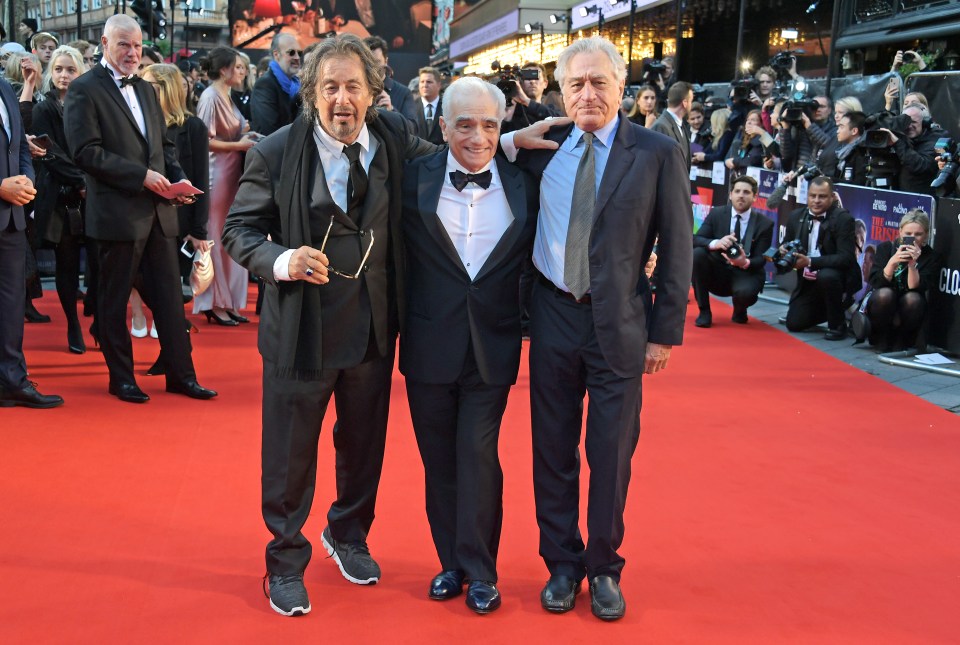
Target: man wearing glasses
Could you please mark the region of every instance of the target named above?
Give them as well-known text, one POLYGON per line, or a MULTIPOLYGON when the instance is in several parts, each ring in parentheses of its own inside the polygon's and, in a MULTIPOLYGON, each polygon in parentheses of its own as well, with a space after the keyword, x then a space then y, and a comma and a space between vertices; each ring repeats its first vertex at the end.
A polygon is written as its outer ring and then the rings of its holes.
POLYGON ((267 71, 259 78, 254 86, 251 101, 251 129, 265 136, 293 122, 300 110, 300 101, 298 93, 300 89, 300 79, 298 75, 301 68, 303 53, 299 40, 296 36, 288 33, 278 33, 273 39, 271 45, 272 60, 267 71))
POLYGON ((366 548, 382 466, 396 338, 404 310, 404 247, 400 229, 400 192, 404 160, 436 151, 436 147, 407 134, 403 116, 371 107, 383 88, 383 68, 357 36, 343 35, 321 41, 304 69, 302 90, 304 115, 249 150, 245 172, 221 237, 226 249, 237 262, 266 280, 258 345, 263 361, 262 512, 273 538, 265 549, 271 608, 286 616, 303 615, 311 610, 302 575, 312 556, 311 544, 301 531, 313 503, 319 433, 331 396, 335 394, 337 424, 333 430, 337 475, 337 498, 329 509, 321 541, 347 580, 357 584, 376 584, 382 572, 366 548))

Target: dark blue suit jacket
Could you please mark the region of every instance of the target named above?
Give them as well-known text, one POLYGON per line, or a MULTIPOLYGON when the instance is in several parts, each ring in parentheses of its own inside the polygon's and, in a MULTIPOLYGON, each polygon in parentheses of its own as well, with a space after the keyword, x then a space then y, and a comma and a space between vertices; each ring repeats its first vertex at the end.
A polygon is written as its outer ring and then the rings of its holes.
MULTIPOLYGON (((25 175, 34 181, 34 169, 19 109, 19 102, 10 84, 4 79, 0 79, 0 96, 9 116, 10 143, 6 152, 8 173, 1 180, 11 176, 25 175)), ((24 230, 26 226, 26 220, 23 207, 0 199, 0 230, 6 230, 12 217, 16 230, 24 230)))

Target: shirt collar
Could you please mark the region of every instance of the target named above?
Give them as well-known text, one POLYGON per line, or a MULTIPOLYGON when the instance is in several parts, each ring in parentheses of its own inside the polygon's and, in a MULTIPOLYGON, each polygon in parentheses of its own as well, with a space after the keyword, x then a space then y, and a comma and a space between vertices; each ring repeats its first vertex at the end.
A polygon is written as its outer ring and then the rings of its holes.
MULTIPOLYGON (((614 119, 599 129, 593 132, 595 139, 601 143, 605 147, 610 148, 619 123, 619 113, 614 119)), ((584 132, 575 125, 561 147, 566 150, 573 150, 579 142, 584 132)))
POLYGON ((749 219, 751 212, 751 208, 748 208, 745 212, 741 213, 737 212, 735 207, 732 207, 732 216, 735 217, 739 214, 742 219, 749 219))
MULTIPOLYGON (((345 144, 337 140, 324 130, 317 120, 314 127, 315 136, 320 143, 335 159, 339 159, 343 152, 345 144)), ((368 129, 365 122, 355 142, 360 144, 364 152, 369 152, 370 148, 370 138, 368 129)))
POLYGON ((427 105, 431 105, 435 107, 439 102, 439 98, 441 97, 437 96, 434 100, 430 101, 426 100, 424 97, 420 97, 423 105, 425 108, 427 105))
POLYGON ((667 108, 666 112, 673 118, 677 125, 682 131, 683 128, 683 120, 678 116, 671 110, 667 108))
POLYGON ((496 164, 493 160, 478 171, 474 172, 468 170, 456 160, 452 152, 448 150, 446 166, 445 183, 453 185, 449 177, 450 173, 454 171, 460 171, 469 174, 478 174, 490 170, 491 172, 491 186, 500 185, 496 164))

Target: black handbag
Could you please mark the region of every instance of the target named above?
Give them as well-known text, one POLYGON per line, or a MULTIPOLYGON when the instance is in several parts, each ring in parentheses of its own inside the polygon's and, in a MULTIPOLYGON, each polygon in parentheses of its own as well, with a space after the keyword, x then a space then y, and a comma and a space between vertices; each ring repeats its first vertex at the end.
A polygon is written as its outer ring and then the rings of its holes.
POLYGON ((873 292, 871 289, 861 300, 855 312, 851 315, 850 325, 856 340, 854 344, 859 344, 864 342, 871 335, 871 323, 866 313, 870 298, 873 292))

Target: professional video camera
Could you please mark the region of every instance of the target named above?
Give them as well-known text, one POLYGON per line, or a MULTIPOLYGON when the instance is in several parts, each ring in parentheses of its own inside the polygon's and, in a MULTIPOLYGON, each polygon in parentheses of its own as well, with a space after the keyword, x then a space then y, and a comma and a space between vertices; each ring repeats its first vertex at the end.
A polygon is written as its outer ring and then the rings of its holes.
POLYGON ((931 184, 931 188, 938 189, 938 197, 950 191, 949 187, 944 190, 944 186, 954 177, 956 177, 960 168, 960 160, 958 160, 958 145, 956 141, 950 138, 939 138, 935 145, 935 148, 941 161, 945 163, 943 168, 931 184))
POLYGON ((744 103, 749 102, 751 93, 756 92, 759 88, 759 82, 752 76, 745 76, 740 79, 735 80, 731 82, 732 92, 732 100, 735 102, 744 103))
POLYGON ((900 162, 899 158, 890 146, 888 135, 880 129, 889 130, 901 138, 906 136, 906 131, 912 122, 910 116, 905 114, 895 115, 889 112, 879 112, 868 116, 864 125, 864 138, 860 145, 867 152, 867 186, 875 188, 895 189, 900 170, 900 162))
POLYGON ((768 65, 774 69, 777 75, 776 92, 781 95, 785 94, 791 83, 792 78, 790 72, 794 67, 798 54, 805 54, 804 50, 787 50, 776 54, 769 60, 768 65))
POLYGON ((693 100, 702 104, 704 104, 708 98, 712 97, 714 94, 713 90, 705 88, 700 84, 693 84, 693 100))
POLYGON ((657 79, 666 80, 664 77, 667 69, 667 66, 658 59, 652 59, 645 62, 642 69, 642 78, 644 83, 655 85, 657 79))
POLYGON ((786 122, 793 124, 802 122, 804 113, 807 117, 812 119, 815 112, 819 107, 819 103, 816 100, 809 98, 807 93, 809 88, 807 82, 801 77, 797 77, 789 84, 789 91, 786 97, 788 100, 784 105, 780 114, 780 120, 786 122))
POLYGON ((764 258, 774 264, 778 273, 786 273, 795 268, 797 259, 797 255, 805 255, 807 251, 803 242, 798 238, 784 244, 783 247, 785 252, 781 253, 779 246, 773 246, 763 254, 764 258))
POLYGON ((794 172, 796 177, 801 177, 808 182, 815 178, 823 175, 822 171, 817 166, 814 162, 809 162, 802 165, 794 172))
POLYGON ((516 93, 517 89, 515 82, 521 82, 525 80, 535 80, 539 79, 539 69, 535 67, 526 69, 511 65, 501 66, 499 61, 494 61, 491 65, 492 70, 497 73, 499 79, 496 84, 504 95, 508 106, 510 105, 516 93))

